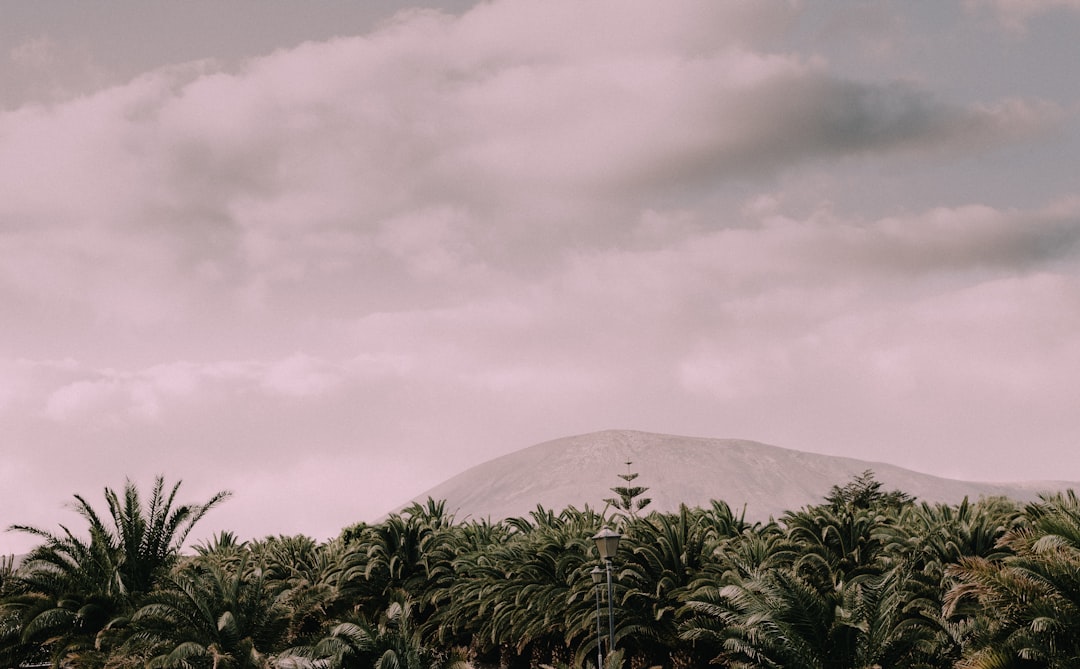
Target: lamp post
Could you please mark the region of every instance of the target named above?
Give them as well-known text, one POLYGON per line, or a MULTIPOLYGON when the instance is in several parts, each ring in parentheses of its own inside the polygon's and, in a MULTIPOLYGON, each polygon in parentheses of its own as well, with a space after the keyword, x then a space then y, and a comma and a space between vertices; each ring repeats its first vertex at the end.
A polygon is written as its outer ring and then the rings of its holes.
POLYGON ((614 648, 614 616, 613 607, 612 562, 618 547, 621 535, 609 528, 604 528, 592 537, 597 547, 600 557, 604 561, 607 578, 609 623, 608 655, 610 656, 614 648))
POLYGON ((594 588, 596 604, 597 642, 597 669, 603 669, 602 638, 600 599, 600 586, 604 577, 604 571, 598 564, 590 572, 594 588))

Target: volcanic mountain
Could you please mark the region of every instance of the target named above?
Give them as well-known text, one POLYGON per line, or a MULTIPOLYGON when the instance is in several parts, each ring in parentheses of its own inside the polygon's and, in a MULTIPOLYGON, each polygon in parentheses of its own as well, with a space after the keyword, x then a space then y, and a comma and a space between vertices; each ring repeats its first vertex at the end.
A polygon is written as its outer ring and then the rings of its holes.
POLYGON ((611 430, 558 439, 535 445, 470 468, 416 497, 415 501, 446 500, 446 508, 457 520, 480 519, 498 520, 527 515, 539 505, 556 512, 570 506, 602 510, 614 487, 626 484, 617 475, 633 472, 639 474, 632 484, 647 487, 652 502, 647 511, 675 512, 682 502, 690 506, 708 506, 712 500, 725 500, 736 512, 745 508, 748 520, 763 520, 822 501, 834 485, 842 485, 869 469, 886 490, 900 490, 914 496, 918 501, 956 503, 965 497, 1006 496, 1022 502, 1035 500, 1041 492, 1054 492, 1071 488, 1080 489, 1080 482, 979 483, 941 478, 882 463, 797 451, 746 440, 685 437, 624 430, 611 430))

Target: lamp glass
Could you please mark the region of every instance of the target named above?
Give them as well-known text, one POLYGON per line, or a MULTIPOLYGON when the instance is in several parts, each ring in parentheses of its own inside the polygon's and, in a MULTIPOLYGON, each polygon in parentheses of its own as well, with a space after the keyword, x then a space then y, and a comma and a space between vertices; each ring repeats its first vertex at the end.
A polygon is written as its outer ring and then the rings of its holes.
POLYGON ((613 559, 617 551, 621 535, 608 528, 604 528, 592 537, 602 560, 609 560, 613 559))

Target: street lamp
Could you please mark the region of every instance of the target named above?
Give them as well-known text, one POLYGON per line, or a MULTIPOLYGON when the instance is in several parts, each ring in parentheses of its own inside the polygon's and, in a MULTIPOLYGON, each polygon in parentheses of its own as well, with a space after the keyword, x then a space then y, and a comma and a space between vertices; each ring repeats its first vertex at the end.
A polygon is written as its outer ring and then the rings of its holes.
POLYGON ((602 640, 601 613, 600 604, 600 586, 604 577, 604 570, 597 564, 590 572, 594 588, 596 605, 597 643, 597 669, 603 669, 602 640))
POLYGON ((604 562, 607 576, 609 620, 609 632, 608 655, 610 656, 614 648, 614 621, 612 576, 611 572, 613 559, 617 551, 621 535, 609 528, 602 528, 593 538, 600 556, 604 562))

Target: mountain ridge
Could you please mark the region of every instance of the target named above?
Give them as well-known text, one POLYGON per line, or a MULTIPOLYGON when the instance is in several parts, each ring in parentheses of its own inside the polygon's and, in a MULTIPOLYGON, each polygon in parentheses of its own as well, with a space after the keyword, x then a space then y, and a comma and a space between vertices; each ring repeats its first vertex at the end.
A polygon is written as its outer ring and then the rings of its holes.
POLYGON ((676 512, 680 504, 703 506, 720 499, 739 511, 745 508, 748 520, 765 520, 822 501, 834 485, 841 485, 869 469, 886 490, 897 489, 912 495, 919 501, 957 503, 966 498, 1005 496, 1021 502, 1035 501, 1040 493, 1080 487, 1080 483, 1059 481, 1034 481, 1010 483, 986 483, 943 478, 884 463, 794 450, 749 440, 694 437, 615 429, 564 437, 536 444, 471 467, 415 497, 413 501, 446 500, 446 508, 457 520, 486 519, 493 521, 527 515, 539 505, 554 511, 569 507, 601 509, 612 488, 623 483, 617 476, 631 471, 640 475, 633 483, 650 489, 644 496, 653 499, 646 511, 676 512))

